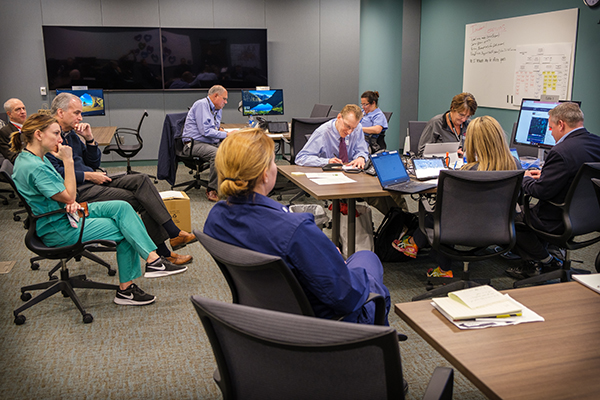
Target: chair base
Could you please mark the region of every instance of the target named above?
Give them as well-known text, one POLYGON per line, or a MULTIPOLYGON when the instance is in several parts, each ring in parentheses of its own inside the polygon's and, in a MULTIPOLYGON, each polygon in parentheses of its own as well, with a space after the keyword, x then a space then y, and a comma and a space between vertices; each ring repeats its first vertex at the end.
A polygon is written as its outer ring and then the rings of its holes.
MULTIPOLYGON (((488 284, 491 282, 488 280, 462 280, 456 281, 456 280, 441 287, 436 288, 429 291, 423 294, 415 296, 410 301, 417 301, 426 299, 430 299, 434 297, 440 297, 445 296, 449 293, 455 291, 488 284)), ((446 278, 438 278, 443 279, 449 280, 446 278)))
MULTIPOLYGON (((107 272, 109 276, 116 276, 116 270, 112 269, 110 264, 99 257, 92 253, 101 252, 114 252, 116 248, 112 248, 95 245, 88 245, 84 251, 79 256, 75 257, 76 261, 80 261, 82 256, 103 266, 107 268, 107 272)), ((39 270, 39 265, 38 261, 44 260, 44 257, 37 256, 30 258, 30 268, 33 270, 39 270)), ((59 261, 48 273, 49 279, 57 279, 54 273, 61 268, 63 262, 59 261)), ((72 259, 67 259, 66 262, 70 261, 72 259)))
POLYGON ((522 286, 536 284, 545 283, 549 281, 558 279, 562 282, 567 282, 572 280, 571 275, 574 274, 588 274, 592 272, 586 270, 582 270, 571 267, 567 269, 561 269, 542 274, 524 279, 513 282, 513 288, 517 288, 522 286))
POLYGON ((13 312, 15 318, 14 323, 21 326, 25 321, 25 317, 20 313, 59 292, 62 292, 63 296, 72 298, 71 299, 82 315, 84 323, 89 323, 93 321, 92 315, 87 313, 78 297, 73 289, 78 288, 112 290, 118 290, 119 286, 117 285, 96 282, 86 279, 86 275, 81 275, 70 277, 68 268, 61 269, 61 276, 59 280, 52 280, 42 283, 25 286, 21 288, 21 299, 27 302, 13 312), (33 298, 27 292, 34 290, 45 290, 33 298))
POLYGON ((208 190, 208 181, 200 178, 201 171, 195 170, 196 171, 191 170, 194 174, 194 179, 192 180, 176 184, 171 186, 171 190, 181 187, 185 186, 184 193, 192 189, 200 189, 205 186, 208 190))

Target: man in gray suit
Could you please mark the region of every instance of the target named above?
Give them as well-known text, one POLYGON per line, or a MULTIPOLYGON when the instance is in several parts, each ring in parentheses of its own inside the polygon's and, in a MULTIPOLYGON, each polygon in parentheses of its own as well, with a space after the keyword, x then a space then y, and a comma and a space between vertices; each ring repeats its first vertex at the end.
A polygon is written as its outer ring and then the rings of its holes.
MULTIPOLYGON (((170 245, 175 250, 197 240, 193 234, 180 230, 173 221, 152 181, 144 174, 127 174, 117 177, 110 177, 103 172, 95 171, 100 167, 101 157, 101 152, 94 138, 90 125, 82 122, 82 102, 78 97, 68 93, 61 93, 53 100, 51 110, 61 127, 63 140, 63 144, 68 144, 73 150, 73 157, 77 182, 78 202, 88 202, 114 200, 124 200, 131 204, 135 210, 139 212, 150 237, 157 246, 157 253, 174 264, 180 265, 190 263, 193 257, 186 255, 179 255, 169 250, 165 243, 166 238, 170 238, 170 245)), ((64 176, 64 167, 62 161, 48 153, 47 156, 57 171, 64 176)))
POLYGON ((11 98, 4 103, 4 109, 8 117, 8 123, 0 129, 0 153, 4 158, 9 160, 13 163, 18 154, 10 150, 10 138, 13 132, 20 130, 27 117, 26 109, 22 101, 15 98, 11 98))

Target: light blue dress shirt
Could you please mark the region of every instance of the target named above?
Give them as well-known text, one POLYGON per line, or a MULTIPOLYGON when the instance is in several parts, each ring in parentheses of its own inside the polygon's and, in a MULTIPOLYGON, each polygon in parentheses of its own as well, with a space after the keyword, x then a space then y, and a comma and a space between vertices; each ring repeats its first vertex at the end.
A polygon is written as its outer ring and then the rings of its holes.
MULTIPOLYGON (((315 130, 306 144, 303 148, 297 155, 295 159, 296 164, 302 166, 316 166, 318 167, 326 165, 332 157, 339 157, 339 145, 341 136, 335 126, 336 118, 325 123, 315 130)), ((363 157, 365 161, 368 159, 368 146, 364 138, 362 130, 362 125, 359 123, 352 133, 345 138, 349 161, 353 161, 359 157, 363 157)))
POLYGON ((219 131, 222 117, 222 109, 216 110, 214 105, 208 96, 195 102, 188 113, 182 136, 185 138, 192 138, 203 143, 216 144, 227 136, 226 131, 219 131))
POLYGON ((387 119, 381 109, 378 108, 373 111, 367 114, 362 118, 360 122, 363 127, 370 127, 378 125, 382 127, 382 134, 388 129, 387 119))

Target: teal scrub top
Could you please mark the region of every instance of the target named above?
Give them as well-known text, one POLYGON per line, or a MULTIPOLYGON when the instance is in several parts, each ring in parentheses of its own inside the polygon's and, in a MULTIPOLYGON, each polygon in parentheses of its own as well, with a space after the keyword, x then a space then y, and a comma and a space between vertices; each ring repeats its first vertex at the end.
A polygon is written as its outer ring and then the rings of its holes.
MULTIPOLYGON (((25 199, 33 211, 34 215, 38 215, 64 208, 64 204, 56 201, 51 198, 54 195, 66 190, 62 176, 56 171, 45 155, 43 161, 37 156, 29 152, 24 150, 18 156, 15 161, 12 177, 20 193, 25 199)), ((66 214, 55 214, 38 220, 36 225, 38 236, 43 237, 45 234, 56 231, 59 226, 65 227, 70 226, 66 214)))

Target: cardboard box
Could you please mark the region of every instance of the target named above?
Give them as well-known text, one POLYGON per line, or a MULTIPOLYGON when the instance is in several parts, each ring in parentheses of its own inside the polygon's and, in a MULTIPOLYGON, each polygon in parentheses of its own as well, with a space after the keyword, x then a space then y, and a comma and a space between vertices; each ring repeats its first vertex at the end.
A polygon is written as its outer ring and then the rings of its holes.
POLYGON ((182 230, 187 232, 191 232, 191 217, 190 200, 186 193, 181 191, 166 191, 164 192, 160 192, 161 197, 164 201, 165 205, 175 224, 182 230))

